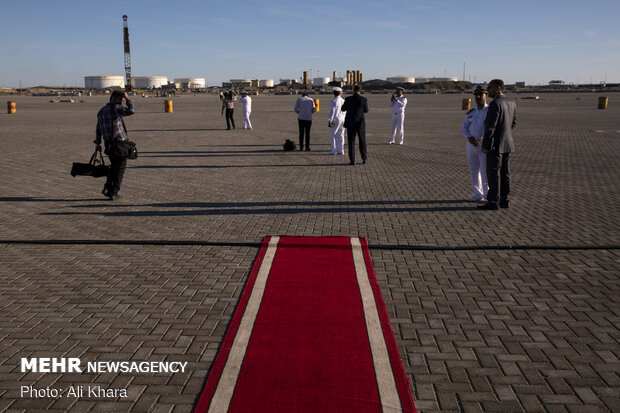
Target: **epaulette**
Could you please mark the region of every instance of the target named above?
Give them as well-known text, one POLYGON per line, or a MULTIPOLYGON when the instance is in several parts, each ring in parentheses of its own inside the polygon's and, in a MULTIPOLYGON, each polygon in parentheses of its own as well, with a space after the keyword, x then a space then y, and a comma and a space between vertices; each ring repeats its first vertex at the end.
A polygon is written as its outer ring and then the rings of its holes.
POLYGON ((475 108, 470 109, 467 113, 466 111, 466 114, 469 114, 475 110, 475 108))

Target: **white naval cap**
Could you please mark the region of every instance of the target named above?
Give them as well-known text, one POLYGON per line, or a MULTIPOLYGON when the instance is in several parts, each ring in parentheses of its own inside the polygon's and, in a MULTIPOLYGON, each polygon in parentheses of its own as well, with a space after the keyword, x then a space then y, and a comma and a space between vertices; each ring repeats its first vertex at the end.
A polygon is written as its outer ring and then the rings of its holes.
POLYGON ((342 92, 342 88, 338 87, 334 87, 333 90, 333 92, 342 92))

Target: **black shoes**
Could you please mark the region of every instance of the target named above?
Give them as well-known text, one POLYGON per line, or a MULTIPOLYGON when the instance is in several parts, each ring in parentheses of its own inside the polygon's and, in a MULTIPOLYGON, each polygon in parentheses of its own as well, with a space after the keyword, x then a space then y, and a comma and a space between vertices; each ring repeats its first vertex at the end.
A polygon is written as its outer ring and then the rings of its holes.
POLYGON ((367 159, 363 159, 363 162, 361 163, 366 164, 367 163, 367 159))
POLYGON ((104 188, 101 193, 108 198, 110 199, 108 200, 115 200, 121 197, 118 194, 114 195, 109 192, 107 188, 104 188))
POLYGON ((306 147, 306 151, 311 151, 310 147, 306 147))
POLYGON ((478 209, 483 210, 498 210, 498 206, 497 204, 487 203, 486 204, 480 205, 477 206, 478 209))
POLYGON ((349 165, 355 165, 355 162, 351 161, 350 163, 349 161, 349 165))
POLYGON ((500 202, 499 207, 499 208, 508 209, 509 207, 509 202, 500 202))

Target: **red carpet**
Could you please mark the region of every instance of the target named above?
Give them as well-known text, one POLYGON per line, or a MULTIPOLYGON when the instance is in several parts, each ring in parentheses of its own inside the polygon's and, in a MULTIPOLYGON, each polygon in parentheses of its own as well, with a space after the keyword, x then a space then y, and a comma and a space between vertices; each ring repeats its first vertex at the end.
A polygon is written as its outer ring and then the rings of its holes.
POLYGON ((195 412, 410 412, 415 413, 413 399, 364 239, 343 237, 266 237, 196 406, 195 412))

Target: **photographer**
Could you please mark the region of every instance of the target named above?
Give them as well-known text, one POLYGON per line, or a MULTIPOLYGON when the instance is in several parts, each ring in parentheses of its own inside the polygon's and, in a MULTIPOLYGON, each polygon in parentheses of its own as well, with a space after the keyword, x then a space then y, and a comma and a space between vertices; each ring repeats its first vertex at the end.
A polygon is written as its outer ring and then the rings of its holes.
POLYGON ((404 130, 405 108, 407 104, 407 100, 404 96, 404 90, 402 87, 398 87, 395 93, 391 96, 392 118, 392 126, 391 137, 388 144, 394 144, 396 138, 397 132, 399 135, 399 144, 403 146, 404 140, 404 130))
POLYGON ((135 114, 134 104, 129 98, 126 92, 117 90, 112 92, 109 103, 98 111, 97 117, 96 138, 94 142, 97 146, 97 150, 101 151, 101 147, 102 139, 105 146, 105 153, 108 154, 110 160, 110 170, 102 194, 112 200, 118 198, 118 194, 127 164, 127 159, 109 154, 110 147, 115 140, 122 141, 127 140, 127 132, 122 117, 135 114), (125 100, 127 107, 123 106, 125 100))

